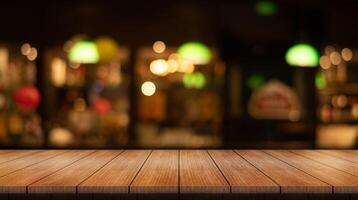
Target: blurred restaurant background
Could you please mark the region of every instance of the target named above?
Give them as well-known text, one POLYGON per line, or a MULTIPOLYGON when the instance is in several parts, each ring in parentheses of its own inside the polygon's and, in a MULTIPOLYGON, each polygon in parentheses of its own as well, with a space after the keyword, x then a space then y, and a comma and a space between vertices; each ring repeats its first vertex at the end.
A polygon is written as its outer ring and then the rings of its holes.
POLYGON ((357 148, 358 141, 358 2, 353 0, 330 1, 290 0, 152 1, 148 2, 138 1, 85 0, 67 1, 14 1, 0 2, 0 148, 357 148))

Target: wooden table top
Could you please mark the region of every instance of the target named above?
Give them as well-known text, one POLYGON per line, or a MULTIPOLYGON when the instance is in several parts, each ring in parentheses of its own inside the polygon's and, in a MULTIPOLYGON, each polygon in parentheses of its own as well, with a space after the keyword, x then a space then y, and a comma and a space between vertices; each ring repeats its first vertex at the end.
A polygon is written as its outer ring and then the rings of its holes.
POLYGON ((358 193, 358 150, 0 150, 0 194, 47 194, 51 193, 82 194, 116 193, 121 194, 158 194, 162 193, 191 194, 225 194, 229 193, 242 194, 301 193, 318 194, 351 194, 358 193))

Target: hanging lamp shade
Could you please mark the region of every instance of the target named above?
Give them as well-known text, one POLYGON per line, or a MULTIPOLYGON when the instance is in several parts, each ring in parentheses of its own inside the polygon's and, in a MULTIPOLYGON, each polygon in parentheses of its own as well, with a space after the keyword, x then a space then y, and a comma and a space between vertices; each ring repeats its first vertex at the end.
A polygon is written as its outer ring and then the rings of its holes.
POLYGON ((315 67, 318 65, 319 61, 319 54, 318 52, 312 45, 304 43, 300 43, 290 47, 286 53, 286 57, 285 58, 287 63, 292 66, 307 67, 315 67))
POLYGON ((178 48, 178 52, 180 59, 187 60, 191 61, 193 64, 200 65, 204 65, 209 63, 212 57, 211 50, 205 45, 199 42, 195 41, 191 42, 188 42, 183 44, 178 48))
POLYGON ((70 61, 76 63, 90 64, 97 63, 99 60, 99 56, 96 44, 94 42, 85 40, 83 41, 79 41, 74 44, 71 48, 68 55, 70 61))

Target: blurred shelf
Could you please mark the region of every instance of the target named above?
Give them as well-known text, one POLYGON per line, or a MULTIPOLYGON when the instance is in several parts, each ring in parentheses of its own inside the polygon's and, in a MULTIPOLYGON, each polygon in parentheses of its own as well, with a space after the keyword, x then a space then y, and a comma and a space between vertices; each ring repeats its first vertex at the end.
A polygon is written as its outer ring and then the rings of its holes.
POLYGON ((358 83, 351 83, 349 84, 345 84, 333 86, 330 86, 320 90, 318 90, 318 93, 321 95, 328 95, 341 94, 354 95, 358 95, 358 83))

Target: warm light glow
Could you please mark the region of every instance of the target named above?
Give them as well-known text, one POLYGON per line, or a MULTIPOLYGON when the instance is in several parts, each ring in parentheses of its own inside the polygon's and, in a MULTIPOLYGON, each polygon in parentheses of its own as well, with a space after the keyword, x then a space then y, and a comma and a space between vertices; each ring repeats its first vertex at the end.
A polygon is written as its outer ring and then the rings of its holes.
POLYGON ((118 46, 115 40, 109 37, 105 36, 101 36, 95 40, 95 43, 98 51, 99 59, 101 62, 105 62, 108 63, 118 58, 119 47, 118 46))
POLYGON ((169 64, 163 59, 158 59, 153 61, 152 61, 150 65, 150 71, 154 74, 160 76, 164 76, 168 74, 169 70, 169 64))
POLYGON ((320 66, 324 69, 329 69, 331 66, 331 62, 329 58, 330 57, 323 55, 325 56, 321 56, 320 61, 319 59, 320 66))
POLYGON ((209 63, 211 59, 212 55, 211 54, 211 50, 205 45, 199 42, 189 42, 184 44, 179 47, 178 52, 179 55, 181 60, 187 60, 192 62, 193 64, 198 65, 204 65, 209 63))
POLYGON ((319 62, 319 54, 317 50, 312 46, 308 44, 300 43, 302 44, 297 44, 289 48, 286 54, 286 62, 290 65, 294 66, 307 67, 316 67, 319 62))
POLYGON ((146 96, 152 96, 156 91, 156 87, 154 83, 149 81, 147 81, 143 83, 141 87, 141 89, 142 93, 146 96))
POLYGON ((183 62, 182 60, 179 64, 179 68, 178 70, 179 72, 188 73, 193 73, 195 69, 195 68, 194 64, 191 61, 185 60, 183 62))
POLYGON ((30 48, 30 52, 28 53, 27 58, 31 61, 33 61, 37 58, 38 52, 36 48, 30 48))
POLYGON ((162 41, 156 41, 153 45, 153 51, 157 53, 163 53, 165 51, 166 47, 165 43, 162 41))
POLYGON ((21 51, 22 55, 25 55, 26 56, 30 53, 31 47, 29 43, 24 43, 21 47, 21 51))
POLYGON ((96 44, 90 41, 80 41, 76 43, 75 43, 71 49, 70 50, 69 55, 69 59, 71 62, 78 63, 83 63, 88 64, 93 63, 97 63, 99 59, 99 57, 97 49, 96 44))
POLYGON ((332 52, 329 56, 331 63, 335 65, 339 65, 341 62, 341 57, 339 53, 335 51, 333 52, 332 52))
POLYGON ((352 50, 348 48, 343 48, 341 53, 342 55, 343 60, 348 61, 350 61, 352 59, 353 55, 352 50))
POLYGON ((67 69, 66 63, 63 59, 59 58, 55 58, 52 60, 51 67, 51 80, 53 85, 59 87, 61 87, 65 85, 66 81, 66 67, 67 69))

